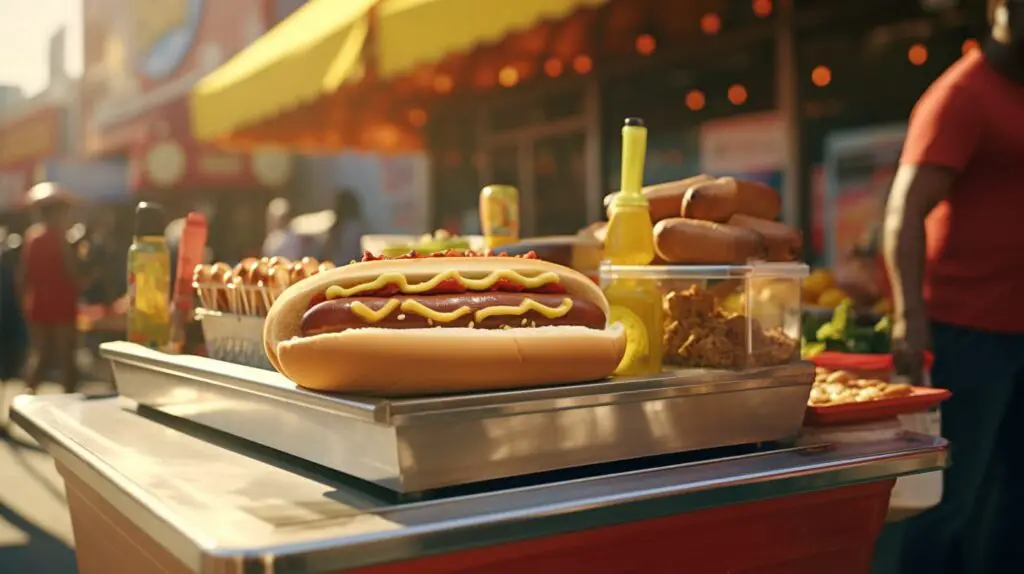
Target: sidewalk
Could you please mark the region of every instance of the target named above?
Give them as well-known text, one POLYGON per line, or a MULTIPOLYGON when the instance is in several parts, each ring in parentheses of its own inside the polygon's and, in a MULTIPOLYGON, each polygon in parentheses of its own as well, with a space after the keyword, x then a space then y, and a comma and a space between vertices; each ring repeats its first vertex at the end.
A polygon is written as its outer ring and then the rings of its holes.
MULTIPOLYGON (((0 572, 14 574, 26 573, 76 574, 72 529, 66 505, 62 480, 56 471, 51 458, 21 429, 8 420, 9 406, 13 396, 23 388, 20 382, 4 382, 0 398, 0 572)), ((83 390, 96 393, 106 387, 103 383, 87 383, 83 390)), ((40 394, 58 392, 58 386, 45 384, 40 394)))

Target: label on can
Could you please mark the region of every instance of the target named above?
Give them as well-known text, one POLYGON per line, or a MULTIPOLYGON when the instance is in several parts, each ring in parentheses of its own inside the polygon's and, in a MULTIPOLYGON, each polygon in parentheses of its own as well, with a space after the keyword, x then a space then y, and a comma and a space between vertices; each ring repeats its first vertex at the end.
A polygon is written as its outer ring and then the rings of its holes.
POLYGON ((482 190, 480 200, 480 207, 481 227, 483 234, 487 239, 489 245, 493 247, 505 243, 517 242, 519 238, 519 215, 518 192, 513 186, 488 186, 482 190))
POLYGON ((157 252, 153 253, 136 251, 130 254, 128 265, 128 340, 156 348, 166 343, 169 337, 170 320, 168 300, 170 291, 169 258, 167 252, 157 252))

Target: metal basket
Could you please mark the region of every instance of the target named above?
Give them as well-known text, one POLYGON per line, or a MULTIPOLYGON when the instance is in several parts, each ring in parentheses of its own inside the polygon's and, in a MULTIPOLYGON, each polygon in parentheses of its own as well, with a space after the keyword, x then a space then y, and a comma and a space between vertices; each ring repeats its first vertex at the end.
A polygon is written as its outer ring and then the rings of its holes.
POLYGON ((208 354, 211 358, 258 368, 274 370, 266 356, 263 343, 263 330, 264 318, 260 317, 214 311, 198 307, 196 314, 201 323, 208 354))

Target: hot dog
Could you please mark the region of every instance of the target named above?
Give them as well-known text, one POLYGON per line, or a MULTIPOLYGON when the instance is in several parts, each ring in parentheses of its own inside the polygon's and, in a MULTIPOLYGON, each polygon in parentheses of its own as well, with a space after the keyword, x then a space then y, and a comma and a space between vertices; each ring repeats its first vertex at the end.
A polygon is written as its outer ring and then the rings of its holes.
POLYGON ((582 326, 593 329, 605 329, 606 317, 597 305, 581 298, 552 294, 527 294, 499 292, 423 296, 367 297, 353 297, 330 300, 317 304, 304 314, 301 326, 303 336, 370 327, 394 329, 423 329, 431 327, 457 328, 498 329, 568 325, 582 326), (558 309, 564 305, 569 312, 558 317, 551 317, 531 308, 521 315, 487 315, 486 309, 497 307, 518 307, 528 300, 550 309, 558 309))
POLYGON ((778 193, 769 186, 757 182, 737 180, 728 176, 711 181, 700 182, 688 189, 683 196, 680 213, 682 217, 722 223, 728 221, 733 215, 738 213, 769 220, 777 219, 781 211, 781 199, 778 193))
POLYGON ((698 220, 682 218, 672 218, 657 223, 654 228, 655 247, 657 255, 666 262, 677 264, 742 264, 751 259, 763 259, 766 255, 763 238, 755 232, 747 229, 698 220))
POLYGON ((302 387, 318 390, 397 396, 573 383, 604 378, 613 372, 625 352, 624 332, 618 327, 608 328, 608 303, 598 287, 584 275, 562 266, 536 259, 532 253, 522 257, 471 256, 450 253, 438 256, 379 259, 368 257, 363 261, 324 272, 292 285, 273 303, 264 326, 264 344, 271 364, 302 387))
POLYGON ((802 236, 800 232, 785 224, 775 221, 771 221, 740 214, 735 214, 729 220, 728 225, 752 230, 760 234, 763 238, 767 253, 767 260, 780 262, 795 261, 800 257, 803 247, 802 236))
MULTIPOLYGON (((681 180, 644 187, 642 191, 649 203, 649 211, 653 222, 657 222, 668 218, 677 217, 680 212, 682 200, 688 189, 698 184, 711 181, 715 178, 703 174, 681 180)), ((604 203, 606 210, 610 209, 611 204, 618 192, 607 195, 604 199, 604 203)))

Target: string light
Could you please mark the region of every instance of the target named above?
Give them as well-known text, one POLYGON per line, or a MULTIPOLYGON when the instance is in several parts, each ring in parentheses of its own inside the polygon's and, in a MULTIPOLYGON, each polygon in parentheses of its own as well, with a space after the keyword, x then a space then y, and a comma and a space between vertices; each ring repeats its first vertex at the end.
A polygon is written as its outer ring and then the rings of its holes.
POLYGON ((748 94, 746 88, 740 84, 735 84, 729 87, 727 95, 729 100, 733 105, 738 106, 742 105, 748 100, 748 94))
POLYGON ((520 78, 518 70, 513 66, 509 65, 504 67, 499 71, 498 78, 498 83, 502 86, 508 88, 515 86, 519 82, 520 78))
POLYGON ((928 49, 922 44, 918 43, 911 46, 908 52, 908 59, 910 63, 916 66, 920 66, 926 63, 928 59, 928 49))
POLYGON ((428 115, 426 111, 420 108, 414 108, 409 110, 407 118, 410 124, 414 127, 422 127, 428 122, 428 115))
POLYGON ((688 108, 693 111, 699 111, 704 108, 706 102, 706 98, 703 92, 699 90, 692 90, 685 96, 685 103, 688 108))
POLYGON ((442 74, 435 77, 433 81, 433 88, 436 93, 441 94, 447 94, 451 92, 453 88, 453 80, 451 76, 442 74))
POLYGON ((714 13, 708 13, 703 16, 700 21, 700 27, 703 32, 708 35, 715 35, 719 33, 721 29, 721 20, 718 14, 714 13))
POLYGON ((752 7, 754 13, 757 17, 764 18, 770 16, 773 10, 773 0, 753 0, 752 7))
POLYGON ((564 65, 562 61, 556 58, 549 58, 544 64, 544 71, 549 77, 554 78, 561 76, 564 70, 564 65))
POLYGON ((590 57, 586 55, 579 55, 574 58, 572 65, 575 72, 582 75, 589 73, 592 69, 593 63, 590 57))
POLYGON ((649 34, 641 34, 636 38, 635 45, 635 49, 640 55, 649 56, 655 52, 657 46, 655 38, 649 34))
POLYGON ((811 80, 814 85, 820 88, 828 86, 832 80, 832 73, 829 67, 822 65, 818 65, 812 71, 811 76, 811 80))

